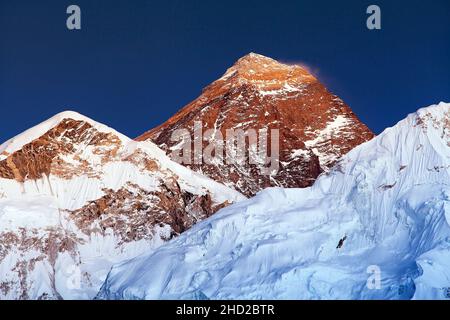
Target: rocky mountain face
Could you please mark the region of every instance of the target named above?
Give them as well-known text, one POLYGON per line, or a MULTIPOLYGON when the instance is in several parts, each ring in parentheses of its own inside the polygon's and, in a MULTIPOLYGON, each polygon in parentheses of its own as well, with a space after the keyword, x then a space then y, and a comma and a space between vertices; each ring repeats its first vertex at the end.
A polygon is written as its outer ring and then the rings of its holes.
POLYGON ((64 112, 10 140, 0 146, 0 240, 0 299, 87 299, 95 296, 112 263, 133 257, 145 251, 151 250, 232 202, 244 199, 241 194, 194 172, 170 160, 163 151, 150 142, 136 142, 107 127, 74 112, 64 112))
MULTIPOLYGON (((311 185, 322 171, 327 171, 342 156, 358 145, 373 138, 373 134, 341 99, 331 93, 312 75, 304 68, 298 65, 286 65, 264 56, 252 53, 238 60, 222 77, 204 89, 199 97, 183 108, 166 122, 137 138, 138 141, 152 141, 167 152, 172 154, 181 153, 179 141, 173 138, 178 129, 187 129, 191 134, 191 140, 194 145, 195 122, 200 122, 203 131, 211 129, 225 137, 229 129, 249 131, 267 129, 270 135, 271 129, 277 129, 279 133, 279 167, 270 174, 262 174, 257 165, 246 161, 207 163, 183 163, 188 167, 247 195, 251 196, 262 189, 271 186, 294 187, 306 187, 311 185)), ((205 148, 210 141, 203 139, 202 143, 205 148)), ((272 142, 269 137, 268 145, 271 146, 272 142)))

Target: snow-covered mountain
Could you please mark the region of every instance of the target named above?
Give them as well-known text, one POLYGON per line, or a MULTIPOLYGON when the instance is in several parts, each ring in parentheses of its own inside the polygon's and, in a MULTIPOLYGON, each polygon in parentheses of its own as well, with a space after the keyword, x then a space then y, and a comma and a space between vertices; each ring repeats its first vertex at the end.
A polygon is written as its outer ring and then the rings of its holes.
POLYGON ((355 148, 342 158, 331 171, 320 176, 312 187, 301 189, 269 188, 255 197, 223 209, 150 254, 143 255, 113 267, 98 297, 105 299, 236 299, 424 299, 450 299, 450 104, 440 103, 417 111, 373 139, 355 148))
POLYGON ((136 142, 110 128, 74 112, 64 112, 0 145, 0 299, 88 299, 94 297, 103 282, 112 263, 118 262, 154 248, 230 203, 246 198, 241 194, 171 161, 161 149, 149 142, 136 142))
MULTIPOLYGON (((188 130, 194 142, 195 123, 200 121, 203 132, 210 129, 226 138, 229 129, 246 131, 267 129, 269 133, 271 129, 279 129, 279 171, 275 170, 270 176, 262 174, 257 166, 248 161, 231 163, 208 163, 204 160, 200 165, 193 162, 186 165, 195 171, 200 172, 248 196, 253 196, 259 191, 269 186, 294 187, 309 187, 321 172, 326 171, 343 155, 358 145, 373 138, 373 134, 341 99, 327 90, 325 86, 302 66, 284 64, 253 52, 240 59, 220 78, 205 88, 199 97, 183 108, 163 124, 139 137, 140 141, 153 141, 160 147, 170 153, 179 151, 181 144, 172 136, 180 129, 188 130)), ((210 142, 206 140, 202 142, 205 146, 210 142)))

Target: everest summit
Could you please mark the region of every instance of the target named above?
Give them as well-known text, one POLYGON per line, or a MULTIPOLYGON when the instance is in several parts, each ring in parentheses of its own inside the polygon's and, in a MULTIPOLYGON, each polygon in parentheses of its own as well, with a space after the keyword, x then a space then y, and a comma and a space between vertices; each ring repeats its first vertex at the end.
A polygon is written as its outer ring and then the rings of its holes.
POLYGON ((179 128, 187 129, 193 135, 196 122, 200 122, 202 129, 221 133, 225 138, 227 130, 241 130, 245 132, 275 129, 279 131, 279 170, 269 175, 262 175, 256 166, 246 161, 227 163, 190 163, 185 165, 248 196, 252 196, 266 187, 307 187, 313 184, 318 175, 333 166, 340 157, 358 145, 373 138, 373 134, 341 99, 328 91, 324 85, 303 67, 299 65, 287 65, 259 54, 251 53, 239 59, 221 78, 205 88, 200 96, 179 111, 166 122, 142 135, 136 140, 143 141, 152 141, 162 149, 172 153, 177 151, 180 144, 172 138, 179 128))

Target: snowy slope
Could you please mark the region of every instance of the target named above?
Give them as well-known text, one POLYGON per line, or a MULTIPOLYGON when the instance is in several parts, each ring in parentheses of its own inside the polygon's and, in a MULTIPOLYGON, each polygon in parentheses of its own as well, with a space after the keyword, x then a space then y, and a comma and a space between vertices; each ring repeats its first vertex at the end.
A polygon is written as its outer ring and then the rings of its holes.
POLYGON ((98 297, 105 299, 305 299, 446 299, 450 293, 450 104, 441 103, 417 111, 374 139, 353 149, 327 174, 322 174, 312 187, 305 189, 267 189, 255 197, 226 208, 150 254, 143 255, 113 267, 98 297), (369 271, 380 269, 380 286, 371 287, 366 283, 377 284, 369 271))
POLYGON ((112 264, 153 249, 219 208, 233 202, 245 199, 241 194, 173 162, 155 144, 148 142, 136 142, 110 128, 74 112, 63 112, 12 139, 0 146, 0 270, 0 299, 90 299, 96 295, 112 264))

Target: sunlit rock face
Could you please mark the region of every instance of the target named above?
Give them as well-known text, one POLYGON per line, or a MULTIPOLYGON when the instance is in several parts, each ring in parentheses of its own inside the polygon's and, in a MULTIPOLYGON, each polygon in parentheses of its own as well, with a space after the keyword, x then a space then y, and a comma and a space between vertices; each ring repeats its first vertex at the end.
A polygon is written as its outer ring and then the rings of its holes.
MULTIPOLYGON (((321 83, 302 66, 283 64, 264 56, 252 53, 241 58, 220 78, 205 88, 200 96, 182 109, 162 125, 140 136, 137 140, 141 141, 150 140, 169 153, 177 151, 179 143, 172 139, 174 132, 181 128, 188 129, 193 135, 195 121, 201 121, 204 131, 211 129, 219 130, 224 138, 228 129, 256 130, 265 129, 279 129, 279 169, 271 175, 261 174, 257 166, 245 161, 244 163, 186 164, 190 168, 243 193, 250 196, 267 187, 273 186, 292 187, 306 187, 311 185, 321 172, 328 171, 338 159, 356 146, 371 139, 374 135, 356 116, 342 100, 328 91, 321 83)), ((208 146, 208 141, 203 141, 204 147, 208 146)))

